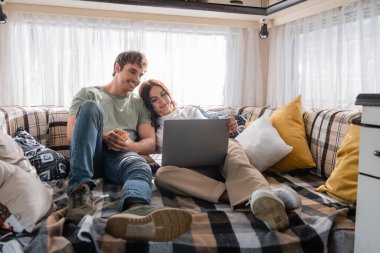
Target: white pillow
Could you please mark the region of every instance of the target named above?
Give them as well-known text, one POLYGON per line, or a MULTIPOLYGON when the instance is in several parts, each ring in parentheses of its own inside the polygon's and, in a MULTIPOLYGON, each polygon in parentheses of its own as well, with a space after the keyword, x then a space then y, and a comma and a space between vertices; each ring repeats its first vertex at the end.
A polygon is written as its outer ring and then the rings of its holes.
POLYGON ((21 232, 25 230, 28 232, 32 232, 37 222, 47 214, 53 206, 53 200, 52 198, 53 192, 52 188, 42 182, 35 172, 35 168, 30 164, 27 158, 25 158, 21 149, 15 141, 8 135, 0 133, 0 203, 8 209, 11 215, 10 217, 7 217, 3 225, 6 228, 12 226, 15 232, 21 232))
POLYGON ((247 128, 235 138, 242 146, 249 159, 251 164, 261 172, 262 172, 276 163, 292 151, 293 147, 286 144, 280 136, 277 131, 272 125, 269 119, 269 112, 256 120, 247 128))

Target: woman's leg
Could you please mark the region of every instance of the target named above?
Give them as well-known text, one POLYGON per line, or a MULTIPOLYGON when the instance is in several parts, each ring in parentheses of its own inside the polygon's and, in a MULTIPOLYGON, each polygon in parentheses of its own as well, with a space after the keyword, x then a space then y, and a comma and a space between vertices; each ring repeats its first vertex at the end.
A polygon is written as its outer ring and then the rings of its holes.
POLYGON ((236 140, 229 139, 228 150, 224 165, 221 170, 221 174, 227 180, 225 182, 229 197, 231 206, 235 207, 239 205, 244 204, 248 201, 252 193, 258 189, 270 189, 269 184, 263 175, 255 167, 250 164, 249 160, 240 144, 236 140))
MULTIPOLYGON (((190 169, 175 167, 177 166, 164 166, 159 168, 157 172, 155 177, 155 181, 158 185, 164 189, 179 195, 196 197, 210 202, 217 203, 219 199, 223 193, 226 189, 224 183, 223 183, 212 178, 201 174, 190 169)), ((207 169, 213 169, 211 168, 204 168, 207 169)))

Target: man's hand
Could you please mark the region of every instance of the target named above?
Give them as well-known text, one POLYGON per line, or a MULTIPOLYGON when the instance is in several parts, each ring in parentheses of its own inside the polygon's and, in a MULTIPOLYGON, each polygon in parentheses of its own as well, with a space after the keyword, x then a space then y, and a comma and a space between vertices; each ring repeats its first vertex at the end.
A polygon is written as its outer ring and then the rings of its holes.
POLYGON ((229 120, 228 124, 229 132, 232 133, 237 131, 237 126, 238 128, 237 121, 231 116, 229 116, 229 120))
POLYGON ((135 151, 134 148, 135 142, 131 140, 128 136, 128 132, 121 129, 114 129, 112 130, 103 132, 103 141, 109 149, 116 151, 122 151, 126 152, 131 151, 135 151))

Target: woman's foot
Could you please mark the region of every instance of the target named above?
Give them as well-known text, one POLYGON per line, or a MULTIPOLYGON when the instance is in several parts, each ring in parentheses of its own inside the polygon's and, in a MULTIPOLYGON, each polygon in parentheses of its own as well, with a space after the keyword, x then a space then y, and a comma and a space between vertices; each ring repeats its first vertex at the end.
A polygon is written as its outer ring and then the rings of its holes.
POLYGON ((252 211, 256 218, 263 221, 267 227, 271 230, 282 230, 286 229, 289 225, 289 221, 285 210, 285 206, 281 199, 278 197, 276 195, 273 191, 269 190, 260 189, 253 192, 249 201, 250 206, 252 211))

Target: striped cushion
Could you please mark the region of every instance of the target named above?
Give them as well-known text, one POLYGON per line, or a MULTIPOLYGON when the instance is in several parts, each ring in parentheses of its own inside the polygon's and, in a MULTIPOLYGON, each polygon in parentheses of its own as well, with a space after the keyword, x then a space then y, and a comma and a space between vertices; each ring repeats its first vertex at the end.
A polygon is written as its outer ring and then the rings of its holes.
POLYGON ((15 106, 2 106, 0 109, 0 131, 14 137, 16 130, 21 127, 25 129, 29 133, 40 143, 44 145, 48 145, 48 107, 37 107, 15 106))
POLYGON ((251 122, 257 119, 263 115, 268 108, 269 107, 262 107, 244 106, 246 107, 242 107, 239 111, 239 114, 246 115, 247 117, 247 122, 251 122))
POLYGON ((332 109, 328 110, 314 109, 304 111, 304 120, 306 131, 306 135, 313 158, 317 165, 316 170, 310 171, 326 179, 330 176, 335 166, 336 154, 344 137, 348 130, 349 125, 354 118, 360 117, 361 113, 357 111, 349 110, 345 111, 332 109))
POLYGON ((70 157, 70 150, 69 145, 67 139, 67 127, 68 113, 69 107, 54 107, 49 109, 49 147, 54 150, 68 158, 70 157))

